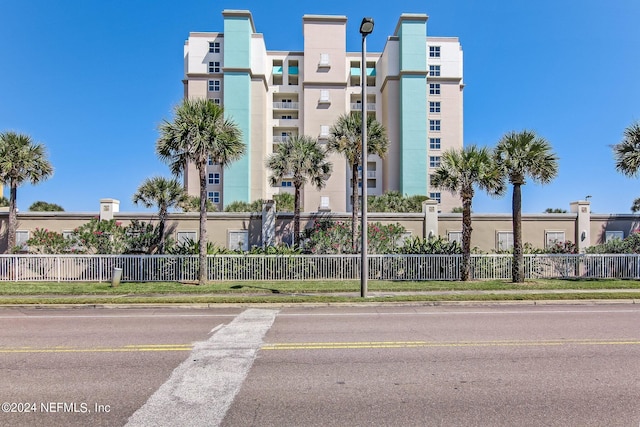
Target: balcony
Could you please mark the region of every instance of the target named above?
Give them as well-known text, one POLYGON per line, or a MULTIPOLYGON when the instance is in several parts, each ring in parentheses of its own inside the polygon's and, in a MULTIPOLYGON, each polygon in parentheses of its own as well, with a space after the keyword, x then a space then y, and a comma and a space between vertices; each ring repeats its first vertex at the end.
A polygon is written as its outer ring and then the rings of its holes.
POLYGON ((288 102, 273 102, 273 109, 276 110, 298 110, 299 108, 299 103, 297 102, 290 102, 286 101, 288 102))
MULTIPOLYGON (((361 103, 350 103, 350 107, 352 111, 360 111, 362 107, 361 108, 361 103)), ((374 103, 367 103, 366 105, 367 111, 375 111, 376 109, 376 104, 374 103)))
POLYGON ((288 141, 291 137, 292 139, 292 135, 288 135, 290 136, 273 136, 273 143, 282 143, 288 141))

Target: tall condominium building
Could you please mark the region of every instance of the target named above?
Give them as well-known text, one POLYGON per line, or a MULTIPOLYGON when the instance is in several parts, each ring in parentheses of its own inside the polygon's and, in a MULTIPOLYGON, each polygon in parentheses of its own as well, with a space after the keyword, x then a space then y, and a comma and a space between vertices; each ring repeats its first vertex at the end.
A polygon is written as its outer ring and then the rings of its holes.
MULTIPOLYGON (((257 32, 250 11, 224 10, 224 32, 191 32, 184 48, 184 93, 187 98, 208 98, 224 107, 225 114, 239 125, 248 148, 244 157, 223 170, 216 164, 210 164, 208 172, 208 197, 220 209, 231 202, 273 198, 274 194, 293 191, 292 181, 285 179, 276 187, 270 186, 265 160, 278 144, 295 135, 309 135, 326 144, 332 126, 340 115, 361 110, 363 101, 367 112, 384 125, 391 143, 384 159, 369 155, 366 182, 369 195, 380 195, 388 191, 397 191, 406 195, 426 195, 439 201, 439 210, 445 213, 462 204, 454 194, 442 193, 430 186, 430 175, 439 164, 443 152, 450 148, 461 149, 463 144, 463 55, 459 40, 454 37, 427 37, 427 14, 401 14, 394 33, 389 36, 382 52, 366 53, 366 76, 361 75, 361 51, 346 52, 347 17, 341 16, 303 15, 302 20, 304 51, 267 51, 263 35, 257 32), (361 78, 366 78, 367 100, 361 100, 361 78)), ((324 211, 346 212, 351 210, 350 170, 345 158, 335 152, 330 157, 334 168, 325 188, 318 190, 309 185, 303 191, 303 211, 324 211)), ((185 173, 185 185, 190 194, 199 194, 198 175, 192 166, 185 173)), ((349 31, 358 32, 359 22, 349 27, 349 31)))

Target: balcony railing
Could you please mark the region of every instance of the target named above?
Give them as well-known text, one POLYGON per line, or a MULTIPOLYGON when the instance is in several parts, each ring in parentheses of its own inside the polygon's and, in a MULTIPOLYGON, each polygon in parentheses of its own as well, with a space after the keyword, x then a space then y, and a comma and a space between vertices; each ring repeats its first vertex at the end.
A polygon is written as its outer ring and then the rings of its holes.
MULTIPOLYGON (((361 103, 351 103, 350 106, 351 110, 358 111, 362 110, 361 103)), ((376 109, 376 104, 374 103, 367 103, 366 105, 367 111, 375 111, 376 109)))
POLYGON ((299 102, 273 102, 273 109, 276 110, 298 110, 299 108, 299 102))

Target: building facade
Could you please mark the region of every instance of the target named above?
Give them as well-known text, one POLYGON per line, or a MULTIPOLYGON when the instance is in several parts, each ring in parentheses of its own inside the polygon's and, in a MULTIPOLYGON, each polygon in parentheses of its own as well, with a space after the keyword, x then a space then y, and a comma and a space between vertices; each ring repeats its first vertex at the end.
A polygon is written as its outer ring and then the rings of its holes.
MULTIPOLYGON (((345 16, 306 15, 302 17, 304 44, 303 51, 267 51, 263 35, 257 32, 251 13, 246 11, 225 10, 223 32, 191 33, 184 46, 184 94, 186 98, 207 98, 224 107, 225 115, 238 124, 248 149, 244 157, 223 170, 218 165, 210 164, 208 168, 208 198, 220 209, 234 201, 250 202, 259 199, 271 199, 274 194, 293 191, 292 182, 285 179, 276 188, 268 184, 269 171, 265 166, 265 160, 278 144, 295 135, 308 135, 326 143, 332 126, 341 115, 361 110, 364 101, 367 114, 373 115, 386 128, 390 143, 386 157, 369 156, 366 183, 369 195, 380 195, 388 191, 398 191, 406 195, 426 195, 438 201, 438 211, 447 212, 462 204, 455 195, 440 192, 429 185, 430 175, 440 162, 441 153, 448 149, 461 149, 463 144, 463 55, 458 38, 427 37, 427 14, 404 14, 400 16, 394 34, 389 36, 382 52, 367 53, 365 76, 361 76, 361 52, 346 52, 347 20, 345 16), (362 100, 360 78, 366 78, 367 100, 362 100)), ((349 167, 341 154, 332 153, 333 172, 322 191, 309 186, 303 190, 303 210, 307 212, 326 211, 351 212, 349 167)), ((198 195, 198 176, 193 166, 185 170, 185 185, 189 194, 198 195)))

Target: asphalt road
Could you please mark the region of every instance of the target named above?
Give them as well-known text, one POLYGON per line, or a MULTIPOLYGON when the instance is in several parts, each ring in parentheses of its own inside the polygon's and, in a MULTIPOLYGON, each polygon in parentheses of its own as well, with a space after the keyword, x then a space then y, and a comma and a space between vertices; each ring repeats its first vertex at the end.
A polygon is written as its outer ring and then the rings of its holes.
POLYGON ((0 309, 0 404, 0 425, 132 425, 317 426, 423 425, 536 426, 640 426, 640 307, 633 304, 607 305, 551 305, 538 306, 500 305, 482 307, 468 306, 396 306, 176 309, 82 309, 70 310, 0 309))

